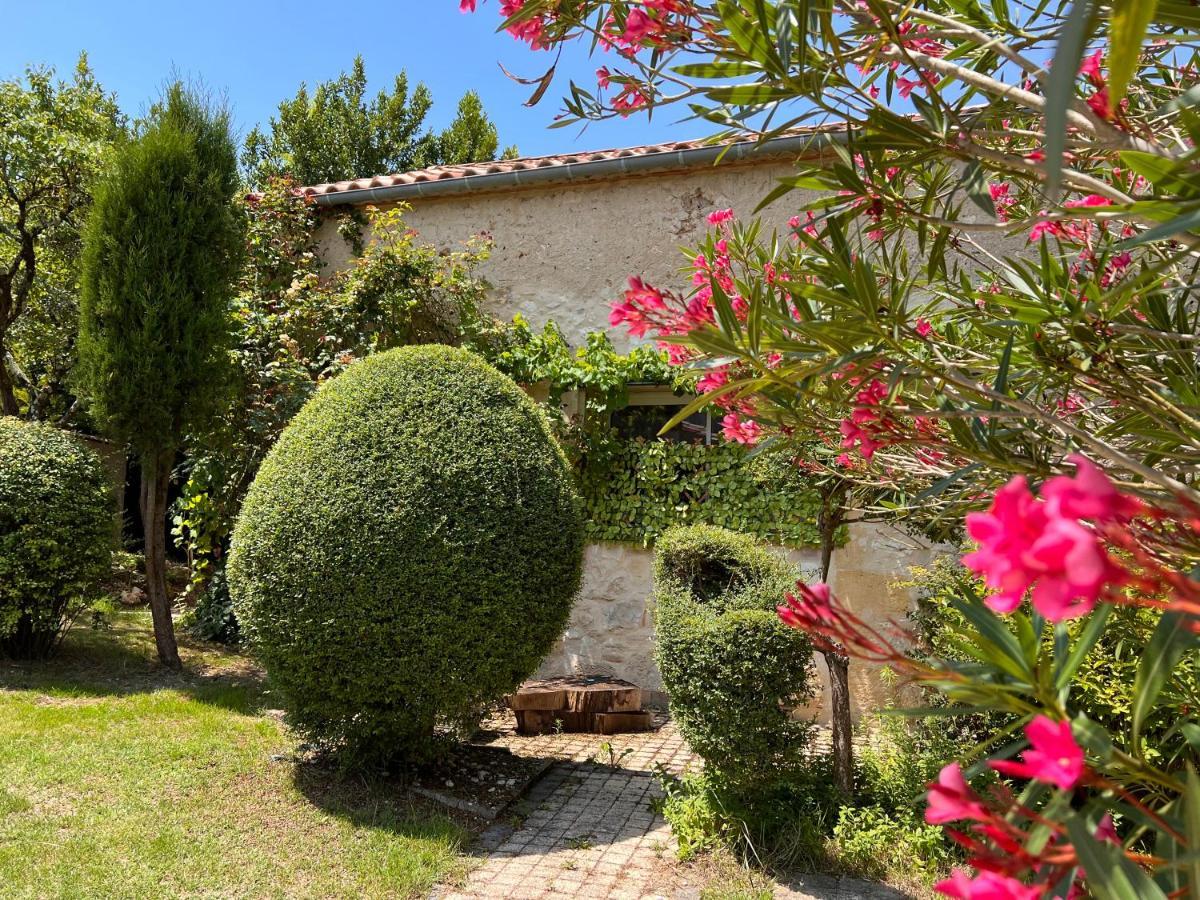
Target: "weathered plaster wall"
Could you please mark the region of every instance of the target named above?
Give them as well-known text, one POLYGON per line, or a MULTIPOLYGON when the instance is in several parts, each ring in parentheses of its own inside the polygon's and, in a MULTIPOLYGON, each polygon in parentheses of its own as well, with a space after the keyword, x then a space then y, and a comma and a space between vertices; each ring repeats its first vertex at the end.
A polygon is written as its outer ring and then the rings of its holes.
MULTIPOLYGON (((598 543, 587 546, 583 586, 566 632, 543 663, 540 675, 602 673, 628 679, 661 700, 662 680, 653 659, 654 619, 651 551, 627 544, 598 543)), ((927 545, 891 528, 873 524, 852 525, 849 544, 835 552, 831 583, 844 603, 869 622, 881 625, 891 619, 903 619, 911 601, 908 592, 892 583, 906 575, 909 566, 929 563, 932 551, 927 545)), ((892 689, 880 678, 878 668, 855 661, 850 668, 854 716, 887 704, 892 689)), ((804 713, 828 721, 829 691, 826 669, 818 656, 821 694, 804 713)), ((814 552, 786 551, 787 556, 805 571, 817 571, 818 560, 814 552)))
MULTIPOLYGON (((459 248, 464 240, 483 231, 491 234, 495 243, 492 255, 480 271, 492 286, 495 313, 505 319, 519 312, 539 328, 550 318, 558 324, 569 341, 578 345, 589 332, 608 327, 609 304, 623 292, 628 275, 639 275, 656 284, 686 286, 678 271, 685 261, 679 247, 699 242, 706 227, 705 216, 715 209, 731 207, 748 216, 763 196, 794 169, 789 162, 772 161, 761 164, 692 169, 676 173, 471 196, 462 195, 418 202, 405 219, 427 241, 443 249, 459 248)), ((331 225, 322 231, 324 256, 334 269, 346 265, 348 249, 331 225)), ((799 191, 764 210, 764 217, 781 227, 810 194, 799 191)), ((630 343, 622 329, 609 331, 619 349, 630 343)))

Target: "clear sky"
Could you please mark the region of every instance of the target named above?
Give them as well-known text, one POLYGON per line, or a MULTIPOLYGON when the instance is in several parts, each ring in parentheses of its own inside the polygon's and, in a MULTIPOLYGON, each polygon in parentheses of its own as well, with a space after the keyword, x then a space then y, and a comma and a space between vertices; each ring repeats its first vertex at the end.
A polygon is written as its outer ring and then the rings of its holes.
MULTIPOLYGON (((677 123, 681 110, 648 123, 643 114, 622 122, 594 123, 582 135, 577 128, 547 130, 570 75, 592 86, 598 61, 588 61, 583 46, 564 56, 555 85, 536 108, 522 106, 532 88, 511 83, 497 64, 522 77, 541 76, 552 60, 550 53, 533 51, 494 29, 499 22, 498 0, 482 0, 475 15, 460 14, 457 0, 322 0, 206 0, 200 3, 165 0, 1 0, 0 78, 16 77, 29 64, 51 65, 68 75, 80 51, 85 49, 102 85, 117 93, 122 108, 131 115, 143 112, 173 71, 226 95, 241 133, 268 119, 281 99, 293 95, 303 80, 312 85, 348 69, 355 54, 363 54, 372 92, 389 85, 396 72, 407 68, 411 82, 425 81, 436 102, 428 122, 438 128, 449 121, 460 96, 469 88, 478 91, 499 131, 502 146, 516 143, 524 156, 623 146, 704 136, 712 127, 696 122, 677 123)), ((346 173, 348 177, 379 173, 346 173)))

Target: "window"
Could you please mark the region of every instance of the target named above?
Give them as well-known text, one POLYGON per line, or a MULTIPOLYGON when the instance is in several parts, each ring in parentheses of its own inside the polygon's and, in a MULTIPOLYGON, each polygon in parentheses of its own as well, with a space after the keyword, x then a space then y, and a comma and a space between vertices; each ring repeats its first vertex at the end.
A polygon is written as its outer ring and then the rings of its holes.
MULTIPOLYGON (((611 422, 622 438, 652 440, 659 436, 659 432, 692 397, 676 395, 669 388, 653 385, 630 385, 629 390, 629 406, 611 414, 611 422)), ((710 444, 719 425, 714 422, 710 413, 705 410, 692 414, 663 435, 662 439, 673 442, 710 444)))

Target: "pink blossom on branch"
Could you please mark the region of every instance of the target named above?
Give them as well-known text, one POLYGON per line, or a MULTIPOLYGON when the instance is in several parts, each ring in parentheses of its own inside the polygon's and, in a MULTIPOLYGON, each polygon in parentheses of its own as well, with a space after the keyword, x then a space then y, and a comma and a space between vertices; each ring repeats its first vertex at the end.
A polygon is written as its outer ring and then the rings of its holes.
POLYGON ((1032 748, 1021 753, 1021 762, 1009 760, 990 760, 989 766, 1002 774, 1034 780, 1053 785, 1062 790, 1071 790, 1079 784, 1083 777, 1086 767, 1083 751, 1074 739, 1070 723, 1066 721, 1057 722, 1043 715, 1038 715, 1024 728, 1032 748))
POLYGON ((966 820, 984 822, 990 820, 991 815, 986 809, 977 795, 968 786, 958 763, 951 763, 942 768, 936 781, 928 784, 927 805, 924 818, 927 823, 937 825, 966 820))
POLYGON ((938 883, 934 888, 943 895, 958 900, 1037 900, 1045 895, 1042 887, 1026 885, 1016 879, 1003 874, 985 871, 972 878, 960 869, 955 869, 951 877, 938 883))
POLYGON ((1108 494, 1109 483, 1100 471, 1082 468, 1075 478, 1044 487, 1042 500, 1033 496, 1024 477, 1016 476, 997 492, 988 511, 968 514, 966 520, 968 535, 979 544, 977 550, 962 557, 965 566, 984 577, 987 586, 997 591, 984 600, 996 612, 1007 613, 1019 606, 1028 591, 1035 609, 1052 622, 1084 615, 1092 610, 1107 587, 1123 583, 1126 574, 1111 561, 1097 533, 1068 512, 1094 511, 1104 514, 1126 513, 1135 507, 1108 494))

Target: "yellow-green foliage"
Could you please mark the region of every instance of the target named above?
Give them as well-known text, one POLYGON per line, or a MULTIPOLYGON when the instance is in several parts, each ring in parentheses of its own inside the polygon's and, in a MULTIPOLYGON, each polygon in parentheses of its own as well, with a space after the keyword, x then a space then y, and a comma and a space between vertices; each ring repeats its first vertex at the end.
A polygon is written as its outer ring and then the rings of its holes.
POLYGON ((466 350, 431 345, 396 349, 367 358, 325 384, 289 425, 262 465, 235 528, 227 575, 242 631, 287 699, 292 721, 308 736, 361 758, 378 760, 427 754, 436 723, 469 724, 477 711, 528 678, 564 627, 581 578, 584 526, 569 468, 541 410, 509 379, 466 350))

